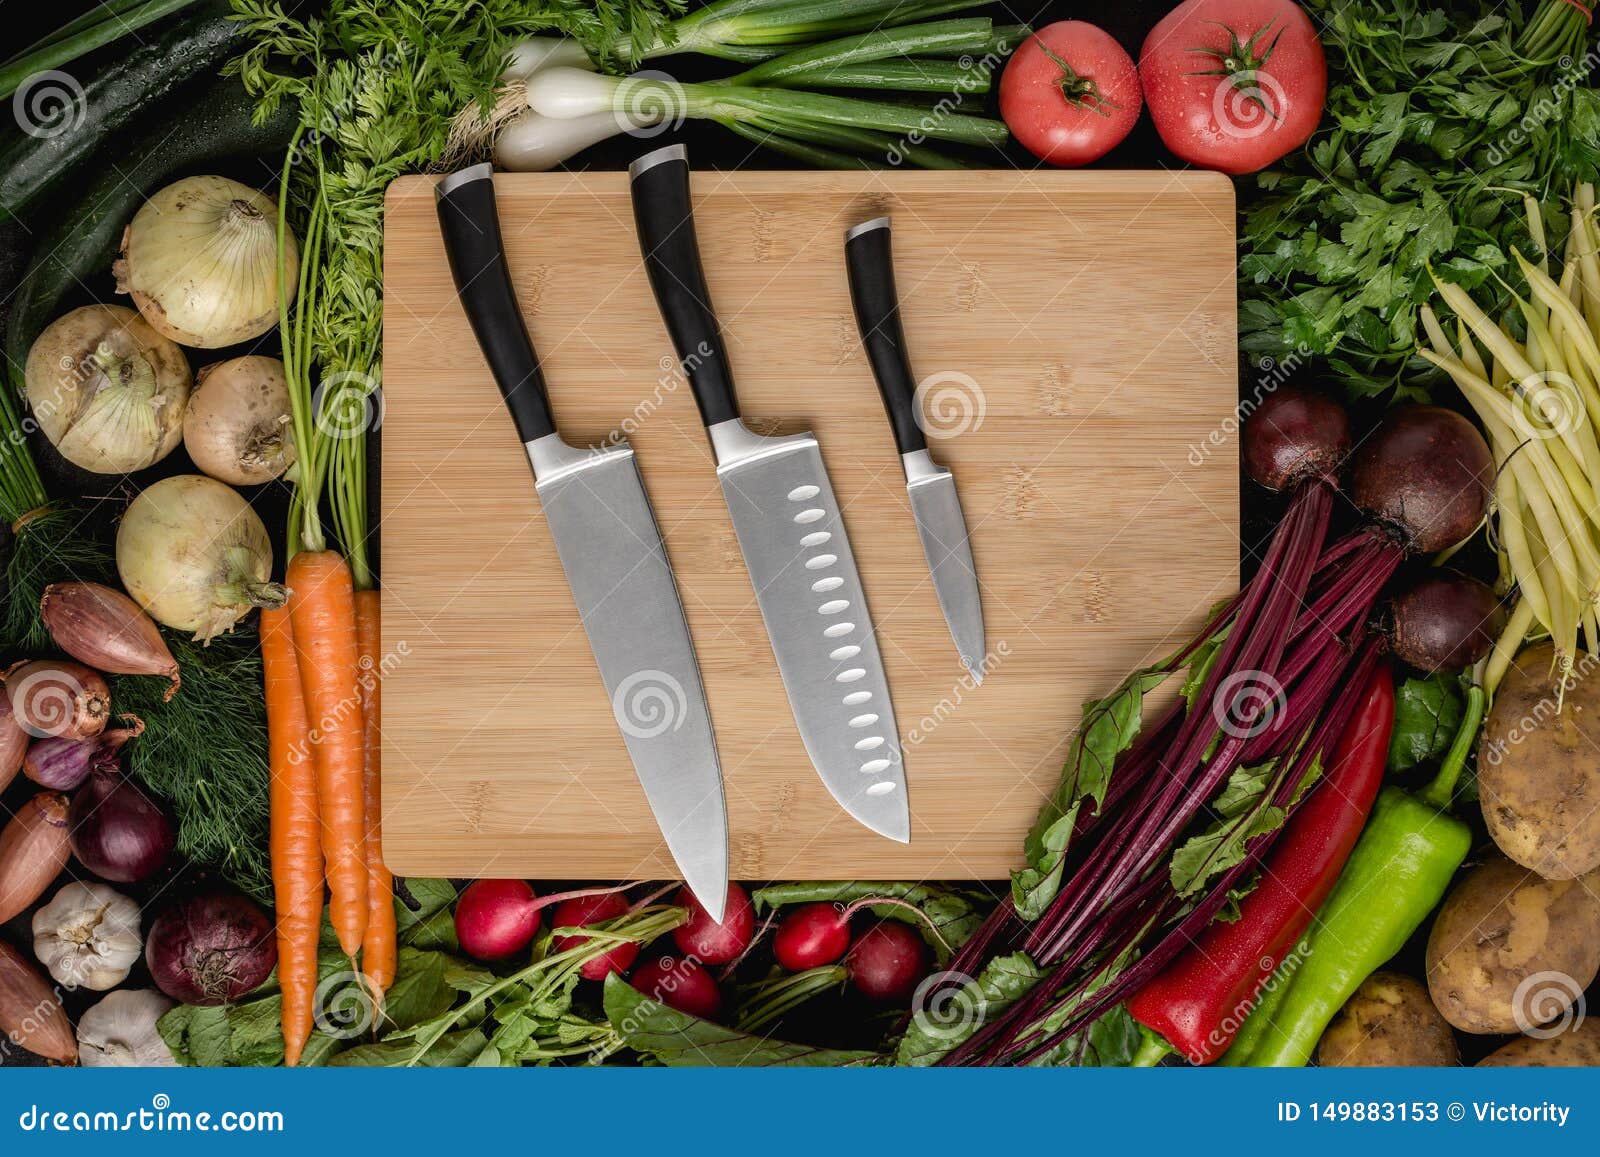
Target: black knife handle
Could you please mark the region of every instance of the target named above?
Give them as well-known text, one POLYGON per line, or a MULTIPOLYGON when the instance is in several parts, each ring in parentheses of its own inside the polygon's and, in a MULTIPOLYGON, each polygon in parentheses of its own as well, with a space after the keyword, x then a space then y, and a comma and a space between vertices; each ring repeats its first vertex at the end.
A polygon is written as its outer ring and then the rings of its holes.
POLYGON ((490 166, 483 163, 444 177, 436 188, 438 216, 447 257, 460 301, 522 441, 526 444, 556 431, 538 359, 515 296, 506 261, 490 166))
POLYGON ((846 233, 845 255, 852 300, 861 340, 886 409, 900 454, 927 449, 925 438, 917 419, 916 386, 905 347, 893 269, 889 218, 882 217, 853 228, 846 233))
POLYGON ((652 290, 681 365, 691 386, 704 423, 709 427, 739 416, 728 360, 705 279, 694 224, 686 149, 676 144, 644 155, 630 166, 630 187, 637 234, 652 290))

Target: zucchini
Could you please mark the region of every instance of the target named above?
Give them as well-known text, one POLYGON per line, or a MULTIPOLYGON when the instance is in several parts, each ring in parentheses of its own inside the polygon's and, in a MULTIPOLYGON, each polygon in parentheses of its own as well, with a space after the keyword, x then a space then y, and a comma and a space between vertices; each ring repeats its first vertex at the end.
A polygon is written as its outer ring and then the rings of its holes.
POLYGON ((195 14, 163 24, 161 34, 136 43, 82 86, 81 121, 56 135, 45 136, 19 135, 0 152, 0 219, 17 218, 39 202, 49 189, 142 113, 203 72, 214 73, 246 44, 249 35, 243 25, 228 18, 227 4, 209 4, 195 14))
POLYGON ((77 189, 77 196, 39 237, 32 259, 15 292, 4 338, 4 353, 17 389, 22 389, 22 372, 30 345, 74 291, 105 278, 120 247, 122 233, 144 198, 174 177, 223 166, 224 161, 273 156, 271 168, 262 168, 258 176, 276 175, 298 119, 298 107, 287 101, 260 126, 253 123, 254 100, 236 77, 220 77, 187 90, 160 115, 151 115, 132 141, 118 141, 115 162, 77 189))

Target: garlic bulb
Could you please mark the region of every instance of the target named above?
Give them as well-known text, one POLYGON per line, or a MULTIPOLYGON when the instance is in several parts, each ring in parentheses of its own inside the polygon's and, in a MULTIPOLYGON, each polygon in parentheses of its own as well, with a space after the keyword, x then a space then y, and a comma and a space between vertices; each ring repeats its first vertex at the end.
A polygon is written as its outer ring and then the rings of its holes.
MULTIPOLYGON (((142 314, 157 331, 185 346, 208 348, 231 345, 260 336, 277 324, 279 307, 278 206, 271 198, 243 184, 218 176, 200 176, 183 179, 160 190, 144 204, 124 233, 122 255, 114 266, 119 291, 129 293, 142 314)), ((285 280, 293 288, 298 277, 298 251, 292 235, 285 234, 285 280)))
POLYGON ((36 421, 50 442, 70 461, 84 469, 100 473, 124 473, 148 467, 168 455, 182 438, 183 420, 192 378, 183 352, 134 311, 121 306, 91 305, 69 312, 46 328, 29 350, 25 372, 26 393, 36 421))
POLYGON ((73 881, 62 887, 51 901, 33 914, 34 954, 58 983, 71 990, 80 987, 101 991, 113 988, 127 977, 142 950, 139 906, 104 884, 73 881))
POLYGON ((112 992, 86 1011, 78 1021, 79 1063, 85 1067, 177 1067, 177 1062, 158 1031, 158 1020, 174 1005, 170 999, 154 989, 130 989, 112 992))

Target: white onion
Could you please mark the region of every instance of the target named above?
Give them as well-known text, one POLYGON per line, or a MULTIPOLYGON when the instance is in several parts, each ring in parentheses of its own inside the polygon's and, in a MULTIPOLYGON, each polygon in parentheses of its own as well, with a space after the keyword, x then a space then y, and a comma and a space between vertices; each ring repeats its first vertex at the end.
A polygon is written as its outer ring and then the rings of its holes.
POLYGON ((142 492, 125 512, 117 533, 115 559, 126 592, 157 621, 174 629, 193 631, 197 640, 206 641, 231 627, 256 607, 280 607, 288 596, 284 586, 271 582, 272 548, 262 520, 236 491, 203 475, 181 475, 161 480, 142 492))
POLYGON ((546 171, 556 167, 584 149, 618 134, 622 129, 618 116, 610 111, 563 119, 544 116, 530 108, 520 113, 501 130, 495 140, 493 159, 503 169, 528 172, 546 171))
POLYGON ((201 471, 233 486, 259 485, 282 475, 295 461, 289 395, 283 363, 274 357, 242 356, 201 369, 183 421, 183 441, 192 460, 201 471))
POLYGON ((46 328, 30 349, 25 370, 26 395, 40 429, 65 458, 84 469, 100 473, 124 473, 146 468, 170 454, 181 438, 191 374, 183 352, 134 311, 121 306, 91 305, 69 312, 46 328))
MULTIPOLYGON (((159 332, 183 345, 210 349, 246 341, 266 333, 278 322, 279 276, 277 253, 278 206, 269 196, 219 175, 183 179, 160 190, 143 205, 124 234, 122 255, 114 267, 119 291, 129 293, 142 314, 159 332)), ((291 234, 286 239, 287 282, 293 287, 298 275, 298 253, 291 234)))

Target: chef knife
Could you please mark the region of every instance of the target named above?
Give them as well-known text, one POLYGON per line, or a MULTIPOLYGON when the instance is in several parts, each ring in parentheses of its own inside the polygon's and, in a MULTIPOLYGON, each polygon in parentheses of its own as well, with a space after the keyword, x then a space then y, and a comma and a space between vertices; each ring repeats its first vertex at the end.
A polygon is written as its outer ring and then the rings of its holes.
POLYGON ((982 682, 985 645, 983 613, 967 529, 952 473, 933 462, 918 416, 918 402, 901 323, 893 268, 889 217, 880 217, 852 228, 845 234, 846 265, 858 328, 900 452, 912 512, 940 607, 962 662, 976 683, 982 682))
POLYGON ((446 252, 460 300, 532 465, 538 497, 616 719, 649 804, 685 881, 701 905, 720 923, 727 894, 727 826, 720 764, 695 652, 664 546, 630 446, 621 438, 590 450, 567 444, 556 430, 538 360, 516 300, 505 258, 490 165, 484 163, 447 176, 437 184, 438 211, 446 252))
POLYGON ((814 435, 759 435, 740 420, 730 368, 703 273, 692 213, 687 155, 683 146, 669 146, 641 157, 629 169, 635 221, 651 287, 711 438, 719 478, 800 735, 822 781, 845 810, 873 831, 902 842, 909 841, 909 814, 901 752, 889 691, 865 597, 840 512, 814 435))

